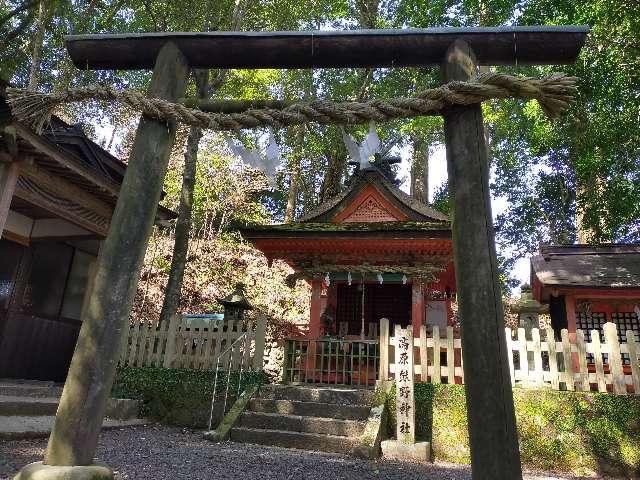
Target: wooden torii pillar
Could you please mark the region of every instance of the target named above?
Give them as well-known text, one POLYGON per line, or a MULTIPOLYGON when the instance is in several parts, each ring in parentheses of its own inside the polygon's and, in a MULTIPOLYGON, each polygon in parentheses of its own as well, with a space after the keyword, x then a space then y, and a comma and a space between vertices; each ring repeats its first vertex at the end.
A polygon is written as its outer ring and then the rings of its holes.
MULTIPOLYGON (((267 68, 412 67, 443 66, 444 80, 467 79, 481 65, 574 63, 588 33, 587 27, 506 27, 498 28, 452 28, 323 32, 228 32, 93 35, 67 36, 66 44, 74 64, 81 69, 154 69, 149 95, 174 100, 183 96, 189 68, 267 68)), ((488 183, 488 164, 480 106, 454 107, 444 113, 450 182, 453 200, 454 251, 461 317, 463 321, 463 345, 473 473, 475 479, 521 479, 514 412, 508 371, 488 183)), ((52 466, 86 466, 91 464, 116 367, 121 336, 127 324, 140 269, 164 179, 176 127, 142 117, 108 236, 98 261, 96 279, 49 442, 45 463, 52 466)), ((25 467, 18 478, 28 478, 38 471, 38 478, 62 478, 58 467, 32 466, 25 467)))

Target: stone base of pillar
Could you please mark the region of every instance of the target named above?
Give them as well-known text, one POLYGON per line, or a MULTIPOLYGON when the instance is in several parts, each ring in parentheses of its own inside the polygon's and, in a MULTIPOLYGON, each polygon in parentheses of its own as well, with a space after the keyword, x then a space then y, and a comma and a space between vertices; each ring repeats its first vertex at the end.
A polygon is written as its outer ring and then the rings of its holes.
POLYGON ((398 442, 397 440, 386 440, 381 442, 382 454, 383 458, 392 460, 413 461, 430 462, 430 442, 418 442, 411 444, 398 442))
POLYGON ((101 464, 94 464, 86 466, 57 466, 45 465, 41 462, 35 462, 24 467, 12 480, 114 480, 114 473, 106 466, 101 464))

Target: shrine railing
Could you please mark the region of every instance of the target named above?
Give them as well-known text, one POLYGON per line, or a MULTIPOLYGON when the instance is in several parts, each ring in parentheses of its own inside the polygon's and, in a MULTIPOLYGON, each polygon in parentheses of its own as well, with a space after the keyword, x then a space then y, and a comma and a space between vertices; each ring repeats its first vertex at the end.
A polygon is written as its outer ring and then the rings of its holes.
MULTIPOLYGON (((527 388, 548 388, 560 390, 596 391, 620 394, 640 394, 640 345, 633 331, 619 332, 615 324, 606 323, 602 333, 596 329, 589 332, 589 342, 585 338, 585 332, 578 330, 571 336, 565 328, 561 332, 561 340, 556 339, 553 329, 542 330, 535 328, 528 333, 522 328, 515 330, 505 329, 510 374, 512 385, 527 388)), ((420 331, 420 335, 413 338, 414 356, 413 372, 416 381, 435 383, 464 383, 462 348, 458 330, 448 326, 444 333, 436 325, 429 330, 424 325, 420 331)), ((397 331, 390 335, 388 321, 382 319, 380 323, 380 380, 389 380, 395 377, 398 367, 398 361, 395 357, 397 331)))
MULTIPOLYGON (((566 329, 561 331, 561 337, 557 340, 553 329, 505 329, 511 385, 526 388, 549 388, 559 390, 597 391, 621 394, 640 394, 640 343, 631 329, 619 333, 615 323, 606 323, 602 332, 595 330, 588 332, 578 330, 571 336, 566 329)), ((286 341, 283 380, 292 383, 310 383, 374 387, 376 380, 393 380, 402 365, 403 372, 408 368, 395 354, 399 327, 390 332, 388 320, 381 318, 379 339, 371 340, 291 338, 286 341)), ((415 381, 434 383, 464 384, 462 348, 459 329, 451 327, 441 330, 437 326, 429 327, 423 326, 413 339, 413 371, 415 381)))
POLYGON ((234 370, 239 369, 241 363, 253 365, 256 370, 260 370, 263 366, 266 320, 262 315, 254 320, 222 320, 209 323, 203 322, 199 323, 189 322, 182 315, 178 314, 173 316, 169 323, 159 325, 146 322, 136 322, 131 324, 123 336, 119 360, 120 366, 143 367, 158 367, 201 370, 215 370, 220 356, 223 352, 227 356, 221 359, 222 364, 234 370), (251 333, 251 349, 245 349, 242 359, 236 351, 232 354, 228 347, 247 332, 251 333), (231 357, 231 363, 227 362, 227 357, 231 357))
POLYGON ((364 388, 374 388, 380 368, 380 348, 377 340, 356 340, 333 338, 310 339, 304 338, 292 338, 286 340, 285 345, 283 376, 283 381, 287 383, 325 384, 358 386, 364 388))

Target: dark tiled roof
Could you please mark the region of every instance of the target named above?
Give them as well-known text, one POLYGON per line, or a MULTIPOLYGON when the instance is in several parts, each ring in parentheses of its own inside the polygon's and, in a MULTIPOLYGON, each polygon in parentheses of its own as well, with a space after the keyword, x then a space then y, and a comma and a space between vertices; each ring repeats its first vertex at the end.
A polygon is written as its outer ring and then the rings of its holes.
POLYGON ((74 154, 83 160, 96 171, 108 178, 120 184, 123 179, 126 168, 126 164, 87 137, 81 125, 70 125, 53 116, 50 126, 43 131, 42 135, 54 143, 63 150, 74 154))
POLYGON ((338 195, 317 207, 306 215, 299 219, 300 222, 322 222, 330 221, 330 217, 338 211, 342 205, 347 203, 351 199, 363 188, 368 184, 372 184, 382 187, 381 190, 389 193, 392 200, 394 199, 408 213, 412 220, 439 222, 448 222, 448 217, 442 213, 406 194, 387 179, 384 174, 374 167, 370 167, 359 171, 355 176, 347 189, 338 195))
MULTIPOLYGON (((41 135, 61 150, 70 154, 79 159, 97 173, 120 185, 123 180, 126 169, 126 164, 96 143, 91 140, 84 132, 81 125, 72 125, 68 124, 58 117, 53 116, 50 122, 44 129, 41 135)), ((11 113, 6 101, 5 88, 10 85, 0 78, 0 116, 10 117, 11 113)), ((159 204, 158 209, 158 219, 165 220, 176 218, 177 214, 159 204)))
POLYGON ((568 286, 602 288, 640 288, 640 244, 611 244, 613 245, 591 246, 578 245, 570 246, 550 246, 542 247, 540 255, 532 257, 531 262, 533 275, 545 286, 568 286))

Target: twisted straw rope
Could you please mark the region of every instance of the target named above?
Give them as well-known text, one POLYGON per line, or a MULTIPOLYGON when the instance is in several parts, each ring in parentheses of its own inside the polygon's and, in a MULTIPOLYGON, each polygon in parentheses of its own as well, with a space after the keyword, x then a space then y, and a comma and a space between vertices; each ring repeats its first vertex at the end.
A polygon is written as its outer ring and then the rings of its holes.
POLYGON ((268 126, 278 127, 315 122, 323 124, 339 124, 343 125, 365 123, 371 120, 382 122, 400 118, 408 118, 441 112, 450 106, 476 104, 490 99, 509 98, 536 99, 548 117, 555 118, 568 108, 576 90, 576 78, 557 73, 539 79, 519 77, 498 73, 483 73, 466 82, 454 81, 436 88, 426 90, 413 97, 361 102, 336 102, 328 100, 301 101, 280 109, 268 108, 247 110, 240 113, 210 113, 155 98, 149 98, 139 92, 132 90, 119 91, 107 86, 98 85, 64 90, 56 93, 46 94, 20 89, 6 88, 8 102, 15 117, 39 131, 48 120, 58 106, 68 103, 91 100, 112 101, 123 103, 153 119, 180 122, 205 129, 222 130, 235 130, 268 126))

